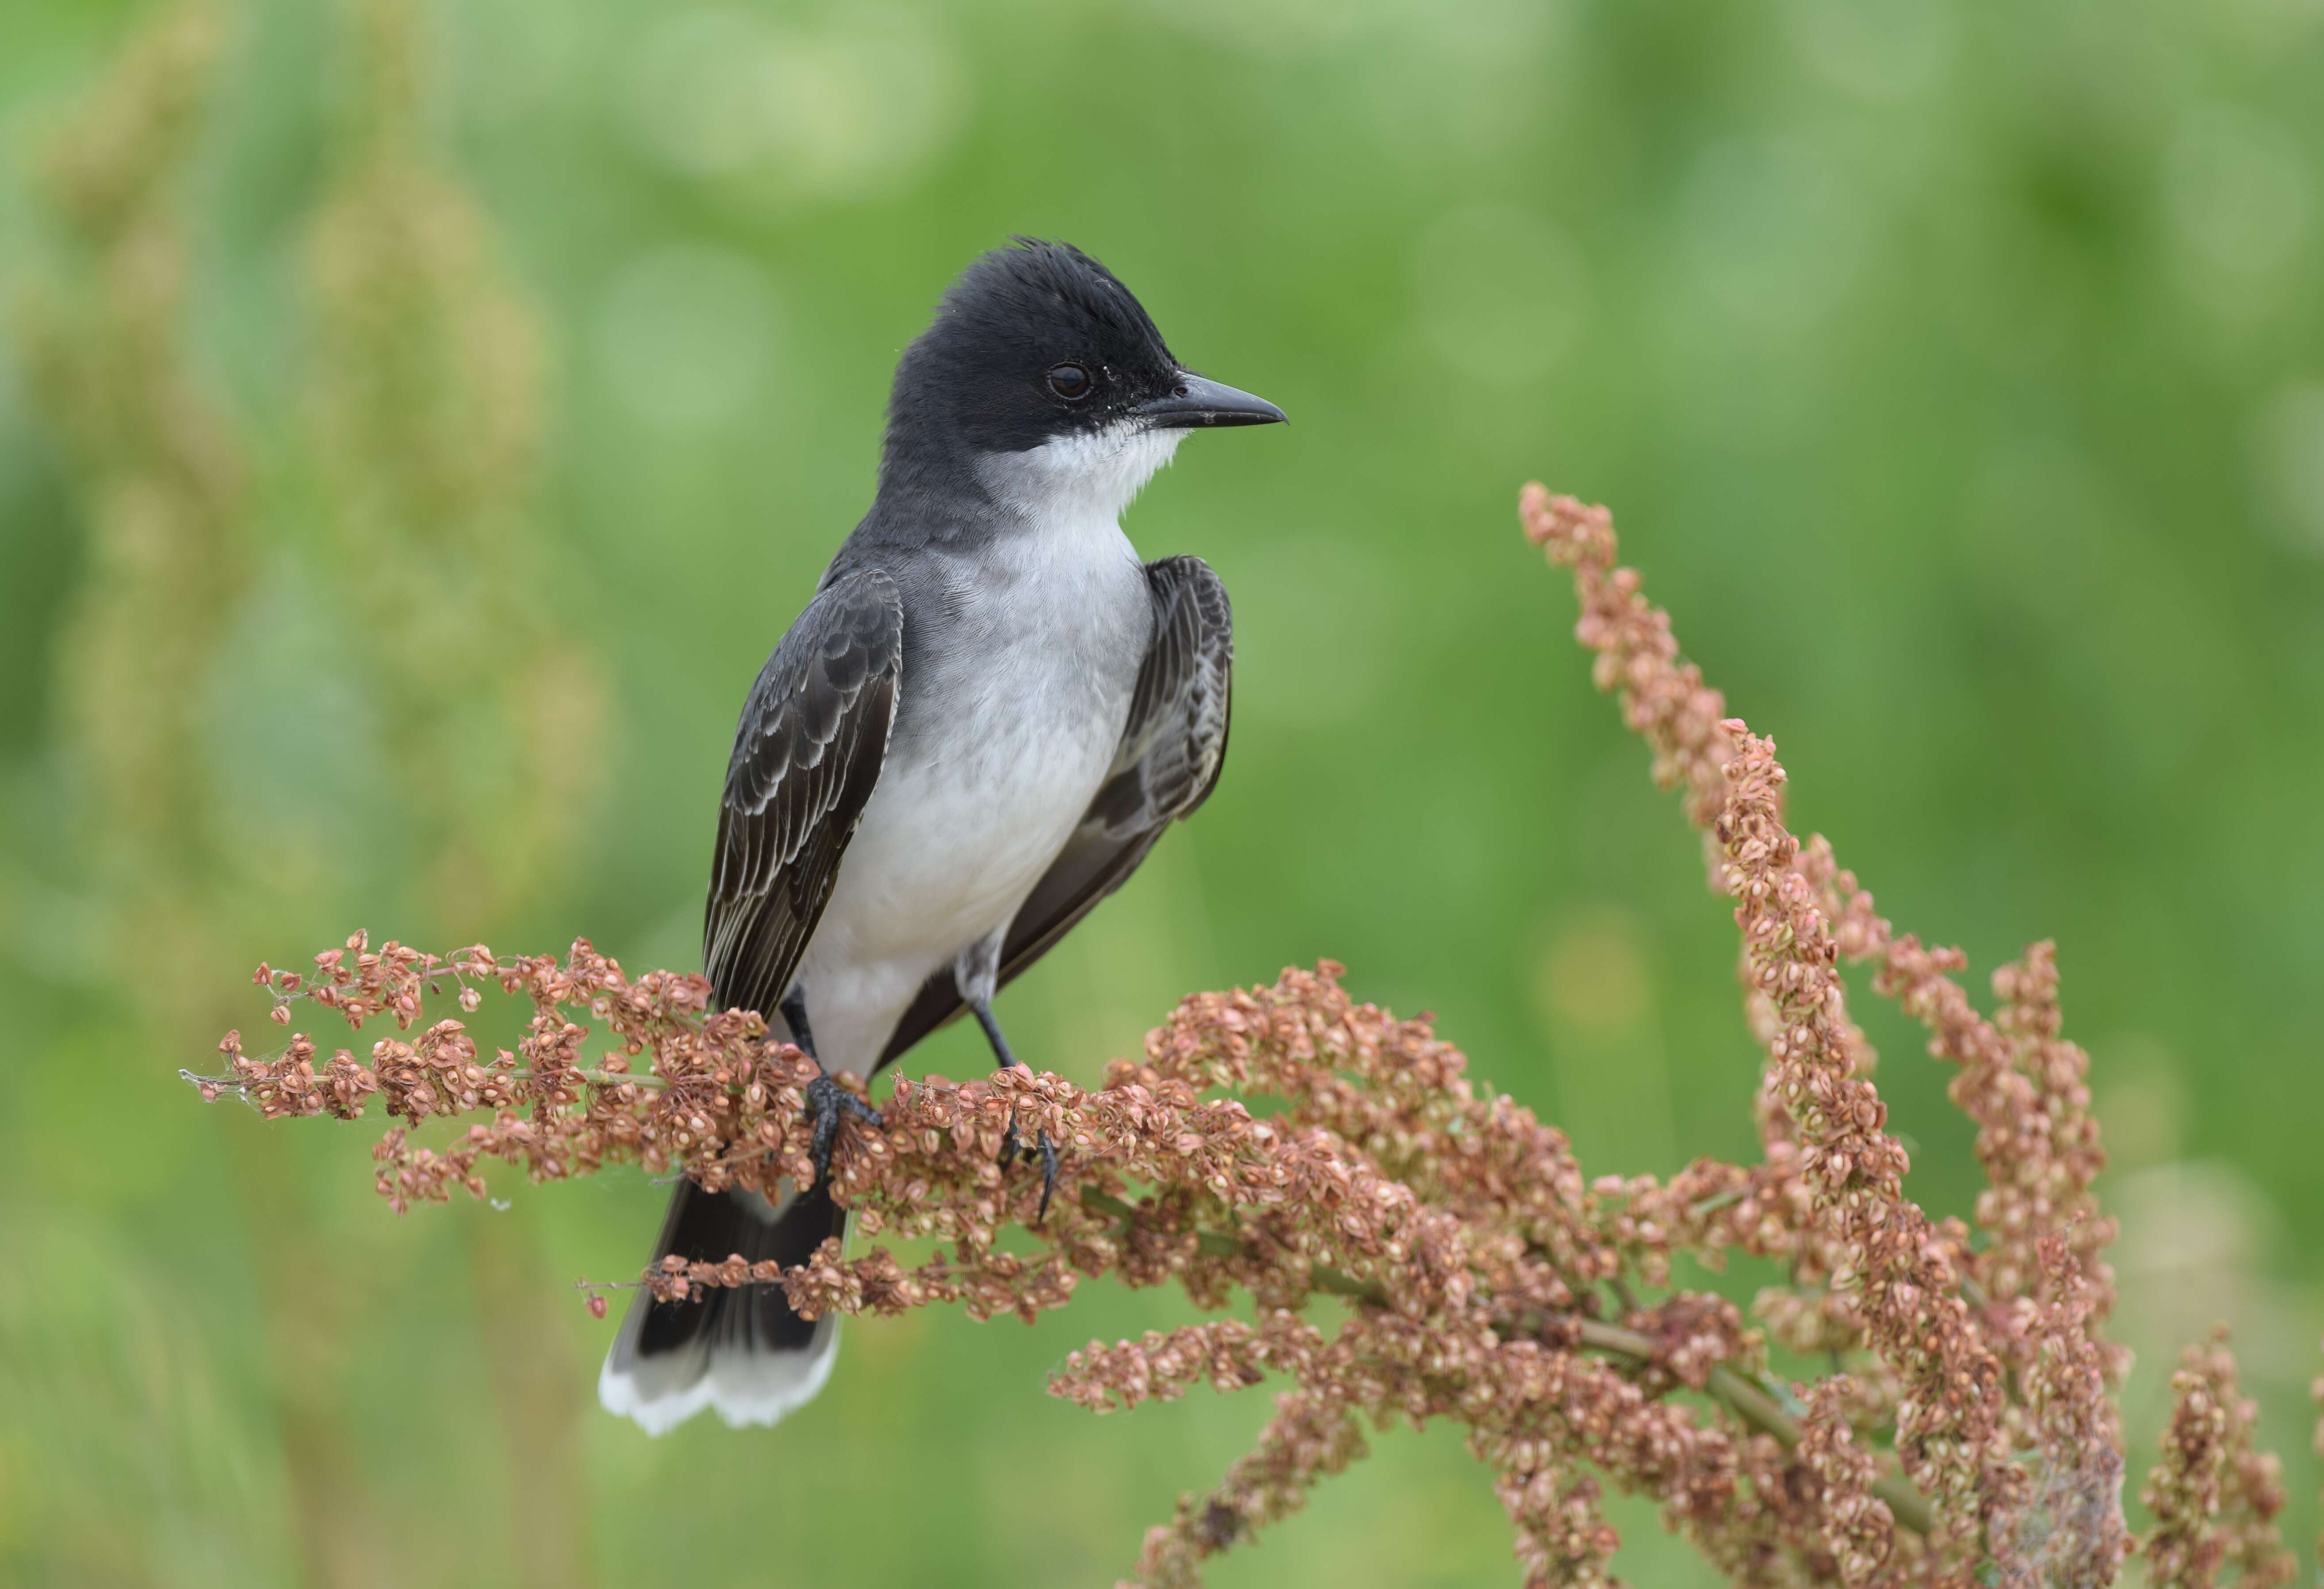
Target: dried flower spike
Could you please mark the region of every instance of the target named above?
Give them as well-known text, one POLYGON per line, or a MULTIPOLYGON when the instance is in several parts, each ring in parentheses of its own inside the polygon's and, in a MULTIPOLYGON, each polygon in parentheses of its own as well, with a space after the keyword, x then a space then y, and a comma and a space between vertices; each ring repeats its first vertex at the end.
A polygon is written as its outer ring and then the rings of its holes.
MULTIPOLYGON (((1016 1068, 974 1081, 899 1080, 877 1130, 849 1122, 832 1183, 864 1238, 934 1238, 936 1255, 909 1269, 880 1245, 850 1259, 835 1240, 798 1265, 670 1257, 626 1283, 677 1303, 729 1285, 781 1285, 799 1313, 893 1314, 941 1303, 982 1318, 1065 1307, 1084 1277, 1176 1287, 1213 1312, 1247 1295, 1253 1313, 1074 1352, 1049 1389, 1095 1412, 1277 1381, 1277 1410, 1250 1454, 1147 1536, 1137 1573, 1149 1589, 1197 1584, 1203 1562, 1288 1514, 1397 1420, 1454 1419, 1492 1474, 1528 1585, 1610 1584, 1618 1537, 1600 1509, 1606 1486, 1655 1499, 1667 1524, 1738 1584, 2089 1586, 2112 1583, 2127 1549, 2116 1391, 2126 1360, 2101 1333, 2112 1299, 2085 1054, 2061 1037, 2055 954, 2043 943, 1996 975, 1990 1018, 1953 979, 1966 958, 1895 933, 1824 840, 1786 827, 1783 765, 1680 654, 1667 615, 1646 603, 1603 511, 1528 486, 1520 507, 1528 536, 1574 574, 1582 643, 1704 839, 1712 885, 1734 901, 1747 1021, 1763 1048, 1757 1163, 1696 1162, 1674 1176, 1585 1176, 1563 1133, 1508 1097, 1480 1092, 1431 1027, 1352 1000, 1329 961, 1263 987, 1192 995, 1094 1090, 1016 1068), (1868 1046, 1849 1013, 1848 965, 1923 1023, 1978 1136, 1980 1238, 1913 1202, 1868 1046), (1778 1261, 1789 1278, 1741 1310, 1725 1297, 1671 1289, 1680 1253, 1716 1267, 1735 1252, 1778 1261), (1010 1127, 1058 1144, 1063 1196, 1037 1225, 1038 1178, 1003 1176, 994 1159, 1010 1127), (1031 1252, 1001 1249, 1006 1226, 1028 1226, 1031 1252)), ((778 1196, 809 1173, 801 1093, 817 1067, 748 1012, 712 1012, 703 980, 659 971, 633 979, 583 940, 561 956, 499 957, 480 945, 440 957, 355 934, 302 982, 259 968, 280 1020, 303 999, 348 1022, 392 1019, 397 1034, 325 1056, 304 1033, 263 1061, 228 1035, 223 1073, 187 1079, 275 1116, 387 1113, 374 1178, 393 1208, 485 1192, 495 1161, 547 1182, 628 1163, 778 1196), (485 1057, 459 1018, 429 1012, 449 991, 466 1016, 493 989, 530 1005, 517 1048, 485 1057)), ((2144 1490, 2158 1526, 2142 1547, 2153 1584, 2284 1583, 2277 1468, 2249 1446, 2253 1418, 2222 1339, 2190 1353, 2163 1454, 2144 1490)), ((604 1318, 611 1286, 589 1286, 587 1309, 604 1318)))

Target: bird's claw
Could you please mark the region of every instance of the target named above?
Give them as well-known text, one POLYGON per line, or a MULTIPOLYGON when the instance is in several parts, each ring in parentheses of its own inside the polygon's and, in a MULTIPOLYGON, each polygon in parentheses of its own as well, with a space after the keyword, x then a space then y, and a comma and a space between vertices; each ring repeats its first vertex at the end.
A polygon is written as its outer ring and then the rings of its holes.
POLYGON ((1037 1149, 1043 1170, 1042 1193, 1036 1217, 1036 1225, 1044 1223, 1059 1176, 1059 1161, 1056 1148, 1048 1133, 1044 1130, 1037 1132, 1037 1149))
MULTIPOLYGON (((1059 1159, 1055 1145, 1046 1130, 1037 1132, 1035 1147, 1023 1150, 1028 1159, 1038 1158, 1043 1168, 1042 1193, 1035 1222, 1036 1225, 1043 1223, 1051 1202, 1059 1173, 1059 1159)), ((997 1161, 1005 1168, 1017 1157, 1022 1144, 1012 1111, 997 1161)))
POLYGON ((884 1129, 884 1118, 877 1109, 825 1073, 804 1088, 805 1114, 814 1126, 809 1153, 818 1187, 826 1184, 841 1122, 850 1114, 876 1129, 884 1129))

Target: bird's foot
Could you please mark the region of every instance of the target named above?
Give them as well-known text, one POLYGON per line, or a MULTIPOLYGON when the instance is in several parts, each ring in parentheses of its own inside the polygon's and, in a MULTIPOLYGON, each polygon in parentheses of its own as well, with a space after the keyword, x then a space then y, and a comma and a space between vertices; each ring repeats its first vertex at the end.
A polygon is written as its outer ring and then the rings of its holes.
MULTIPOLYGON (((1055 1145, 1046 1130, 1037 1132, 1035 1147, 1022 1150, 1028 1159, 1038 1158, 1043 1168, 1042 1194, 1035 1222, 1036 1225, 1043 1223, 1051 1202, 1059 1173, 1059 1159, 1055 1145)), ((999 1157, 999 1162, 1005 1168, 1018 1156, 1022 1143, 1012 1112, 999 1157)))
POLYGON ((1046 1130, 1037 1132, 1037 1149, 1043 1173, 1042 1193, 1035 1222, 1037 1225, 1045 1222, 1047 1211, 1052 1199, 1059 1174, 1059 1161, 1056 1147, 1046 1130))
POLYGON ((844 1087, 826 1073, 804 1087, 806 1117, 812 1122, 813 1132, 809 1152, 817 1187, 827 1185, 831 1162, 842 1121, 851 1115, 876 1129, 884 1129, 884 1117, 865 1100, 844 1087))

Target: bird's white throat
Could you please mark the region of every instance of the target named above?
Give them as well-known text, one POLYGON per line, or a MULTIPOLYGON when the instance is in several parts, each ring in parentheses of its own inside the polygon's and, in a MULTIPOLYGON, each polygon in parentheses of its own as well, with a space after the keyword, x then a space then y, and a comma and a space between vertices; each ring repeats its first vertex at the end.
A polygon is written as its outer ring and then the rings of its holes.
POLYGON ((1156 429, 1138 420, 1126 420, 1099 430, 1056 438, 1028 450, 985 455, 977 464, 982 483, 1005 505, 1035 521, 1116 521, 1143 486, 1170 459, 1187 431, 1177 428, 1156 429))

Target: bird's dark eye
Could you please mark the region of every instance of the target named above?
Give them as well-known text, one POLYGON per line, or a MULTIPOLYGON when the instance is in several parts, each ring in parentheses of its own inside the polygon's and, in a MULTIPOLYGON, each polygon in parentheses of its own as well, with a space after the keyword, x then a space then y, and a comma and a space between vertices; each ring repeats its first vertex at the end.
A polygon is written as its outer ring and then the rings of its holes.
POLYGON ((1091 390, 1092 383, 1089 372, 1081 365, 1066 361, 1053 366, 1047 373, 1047 382, 1052 390, 1060 396, 1069 400, 1077 399, 1084 395, 1091 390))

